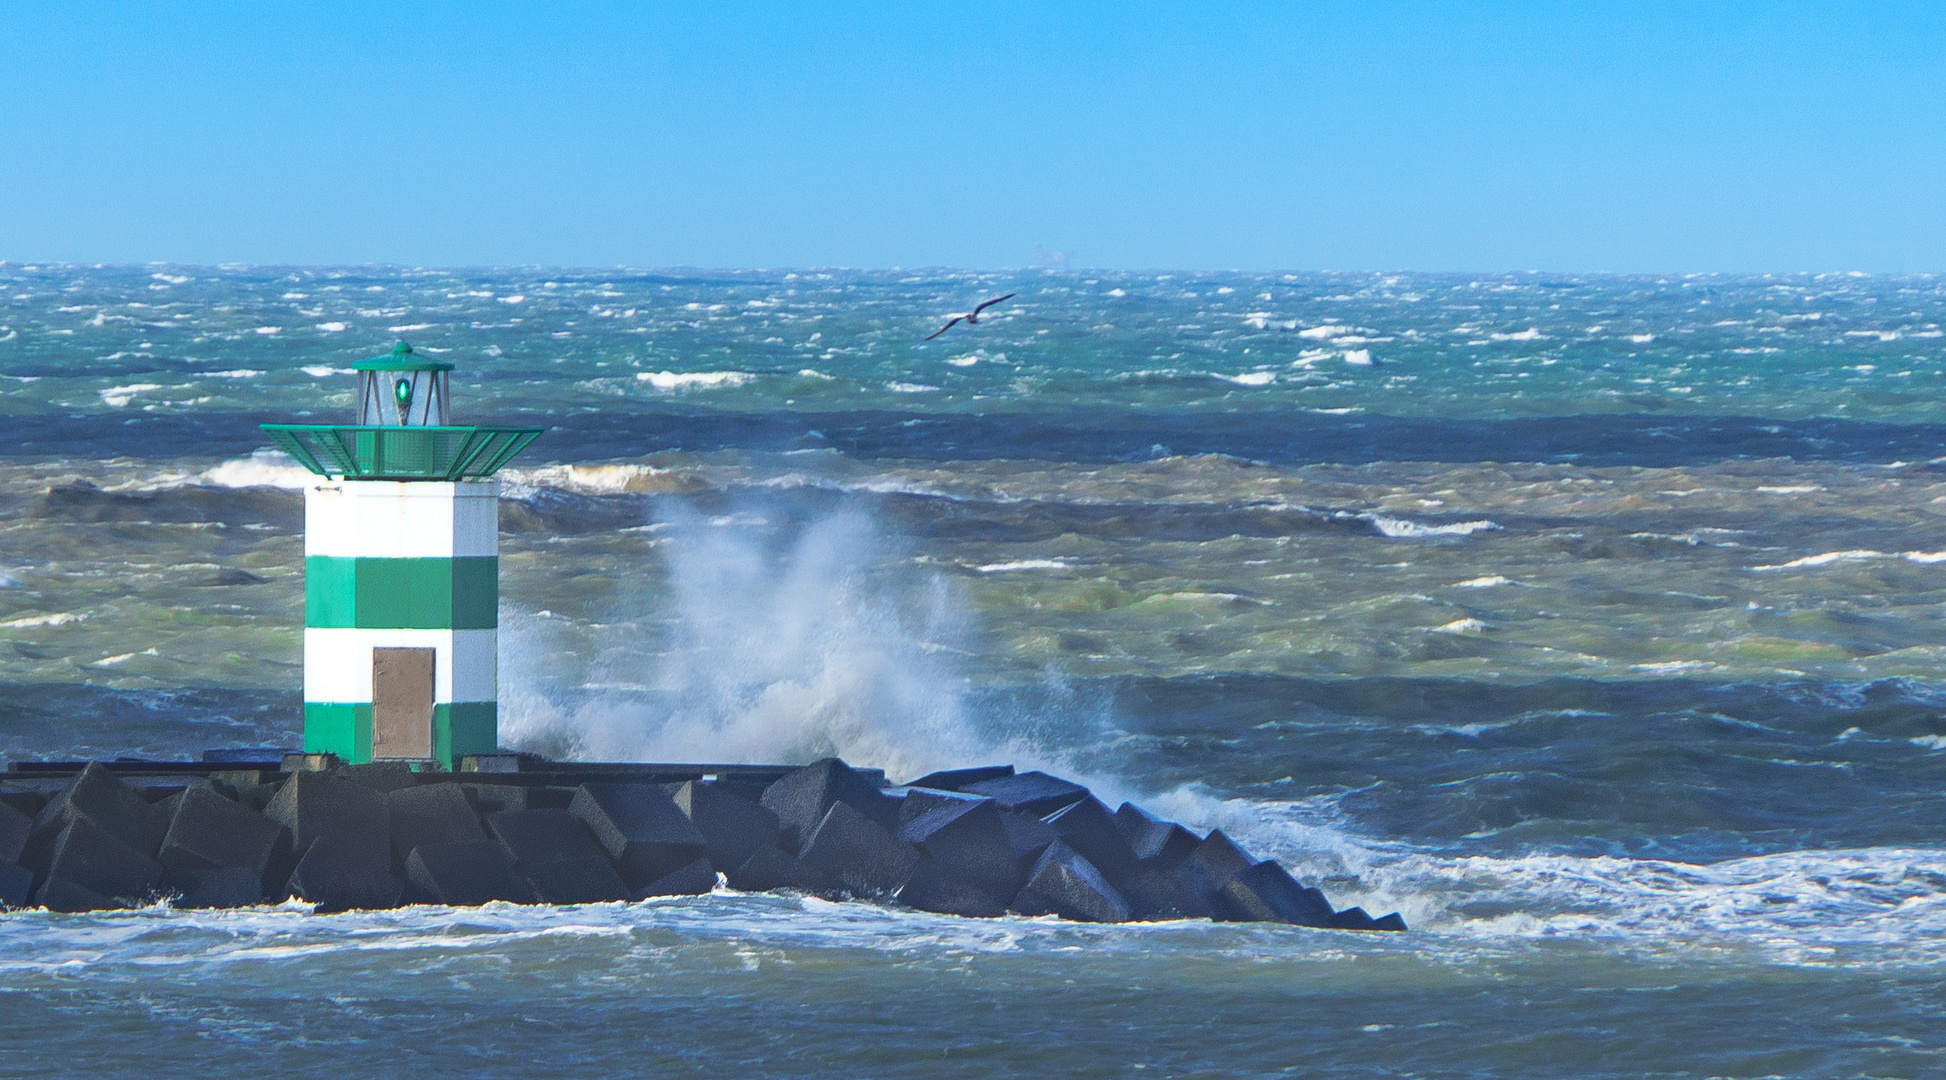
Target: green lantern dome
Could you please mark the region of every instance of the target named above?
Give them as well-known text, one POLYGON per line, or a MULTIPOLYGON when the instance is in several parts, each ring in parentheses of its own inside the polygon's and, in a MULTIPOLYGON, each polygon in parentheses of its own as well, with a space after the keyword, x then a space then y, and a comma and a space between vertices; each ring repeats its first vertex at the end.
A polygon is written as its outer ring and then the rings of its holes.
POLYGON ((402 340, 387 354, 356 362, 352 367, 358 378, 356 422, 345 425, 260 425, 278 446, 317 475, 349 479, 440 480, 482 479, 495 473, 543 432, 540 428, 454 426, 450 420, 452 363, 423 358, 402 340))

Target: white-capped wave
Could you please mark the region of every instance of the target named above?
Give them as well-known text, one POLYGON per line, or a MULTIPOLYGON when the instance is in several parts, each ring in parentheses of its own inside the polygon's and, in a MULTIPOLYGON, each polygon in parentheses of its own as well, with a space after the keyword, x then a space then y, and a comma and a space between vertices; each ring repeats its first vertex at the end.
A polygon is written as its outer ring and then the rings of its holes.
POLYGON ((289 490, 303 490, 318 478, 282 451, 261 449, 247 457, 224 462, 211 468, 194 478, 193 482, 217 487, 236 488, 268 487, 289 490))
POLYGON ((1354 349, 1345 351, 1343 358, 1346 364, 1353 366, 1373 366, 1373 361, 1369 350, 1363 349, 1354 349))
POLYGON ((1630 665, 1630 669, 1648 674, 1679 674, 1716 669, 1719 665, 1711 661, 1678 660, 1674 661, 1650 662, 1630 665))
POLYGON ((1479 618, 1467 617, 1449 622, 1433 628, 1433 632, 1464 635, 1480 634, 1486 632, 1491 626, 1479 618))
POLYGON ((740 386, 756 378, 753 374, 741 371, 677 372, 664 371, 660 372, 638 372, 635 379, 648 383, 658 390, 672 392, 699 389, 740 386))
POLYGON ((507 496, 518 498, 537 488, 549 488, 599 495, 634 493, 663 492, 679 486, 674 470, 640 463, 619 462, 512 468, 501 473, 507 496))
POLYGON ((1499 575, 1493 575, 1473 578, 1453 583, 1452 587, 1459 588, 1486 588, 1514 584, 1510 579, 1499 575))
POLYGON ((904 393, 908 394, 937 392, 941 388, 937 386, 905 382, 894 381, 886 383, 886 389, 895 393, 904 393))
POLYGON ((1238 385, 1244 386, 1257 387, 1269 385, 1276 381, 1276 374, 1266 371, 1256 371, 1232 375, 1212 372, 1212 376, 1218 379, 1238 385))
POLYGON ((328 321, 315 324, 315 329, 321 332, 330 333, 335 333, 342 332, 348 329, 349 324, 341 321, 328 321))
POLYGON ((1427 524, 1404 519, 1375 515, 1360 515, 1370 522, 1376 530, 1387 537, 1400 538, 1421 538, 1443 536, 1466 536, 1477 532, 1497 530, 1502 528, 1498 523, 1486 519, 1446 524, 1427 524))
POLYGON ((1927 552, 1911 551, 1900 553, 1893 553, 1867 549, 1851 549, 1816 554, 1777 564, 1758 565, 1750 569, 1759 572, 1814 568, 1843 563, 1899 558, 1916 563, 1925 564, 1946 561, 1946 552, 1927 552))
POLYGON ((87 613, 62 612, 44 615, 22 617, 0 623, 0 629, 20 629, 44 627, 57 627, 87 620, 87 613))
POLYGON ((98 392, 101 399, 108 406, 114 408, 126 407, 135 396, 164 388, 161 384, 145 383, 139 383, 107 388, 98 392))
POLYGON ((984 574, 1002 573, 1027 570, 1066 569, 1070 564, 1062 560, 1048 559, 1027 559, 980 565, 973 568, 978 572, 984 574))

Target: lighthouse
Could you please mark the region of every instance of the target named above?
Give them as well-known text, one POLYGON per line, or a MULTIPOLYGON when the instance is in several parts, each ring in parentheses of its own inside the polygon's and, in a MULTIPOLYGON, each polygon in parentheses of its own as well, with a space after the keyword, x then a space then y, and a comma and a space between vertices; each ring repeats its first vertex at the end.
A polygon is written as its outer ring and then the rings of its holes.
POLYGON ((389 355, 358 362, 354 424, 261 424, 274 443, 317 476, 305 495, 304 749, 356 763, 383 759, 456 769, 461 756, 497 751, 498 471, 543 432, 538 428, 452 425, 450 416, 452 364, 423 358, 402 341, 389 355))

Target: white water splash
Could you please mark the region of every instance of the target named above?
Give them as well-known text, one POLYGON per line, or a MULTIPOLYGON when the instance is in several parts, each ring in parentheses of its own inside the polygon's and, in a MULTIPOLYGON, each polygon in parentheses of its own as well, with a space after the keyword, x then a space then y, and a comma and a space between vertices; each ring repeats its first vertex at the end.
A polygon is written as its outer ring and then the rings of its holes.
POLYGON ((510 634, 510 688, 504 731, 515 745, 549 746, 583 759, 790 763, 836 755, 857 766, 880 767, 895 779, 991 759, 999 749, 976 735, 965 706, 966 681, 950 661, 970 638, 971 625, 944 578, 911 569, 863 514, 845 512, 809 524, 779 549, 748 516, 710 520, 682 511, 666 523, 667 592, 644 600, 666 621, 667 636, 659 652, 635 651, 605 662, 607 683, 637 686, 648 694, 594 694, 569 707, 525 677, 522 654, 540 645, 510 634))

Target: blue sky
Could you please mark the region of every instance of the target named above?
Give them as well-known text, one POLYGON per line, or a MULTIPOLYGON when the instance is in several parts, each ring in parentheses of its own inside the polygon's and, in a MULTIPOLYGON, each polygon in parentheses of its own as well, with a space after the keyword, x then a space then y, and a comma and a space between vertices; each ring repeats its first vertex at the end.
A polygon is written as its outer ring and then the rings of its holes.
POLYGON ((1122 268, 1652 271, 1946 270, 1946 4, 1663 3, 902 4, 254 3, 57 4, 15 1, 0 7, 0 258, 20 260, 773 267, 1025 266, 1038 242, 1083 266, 1122 268))

